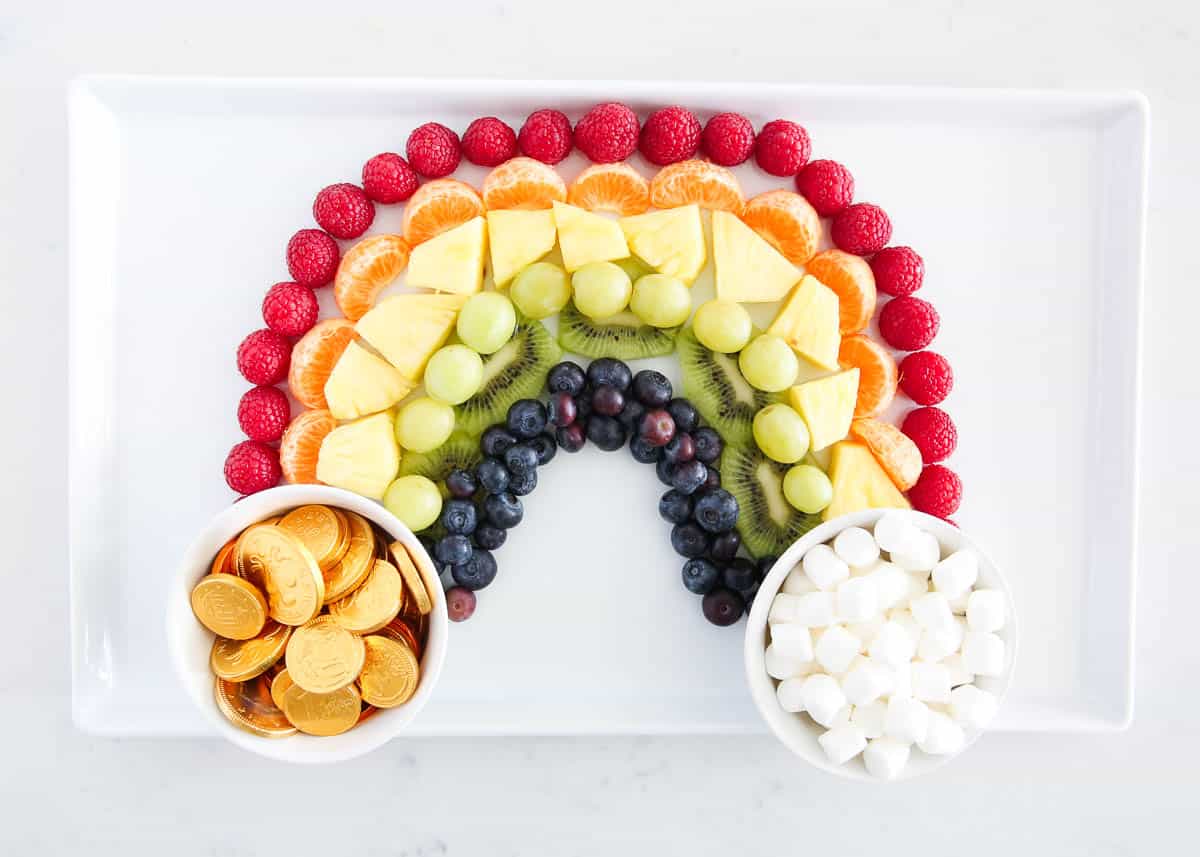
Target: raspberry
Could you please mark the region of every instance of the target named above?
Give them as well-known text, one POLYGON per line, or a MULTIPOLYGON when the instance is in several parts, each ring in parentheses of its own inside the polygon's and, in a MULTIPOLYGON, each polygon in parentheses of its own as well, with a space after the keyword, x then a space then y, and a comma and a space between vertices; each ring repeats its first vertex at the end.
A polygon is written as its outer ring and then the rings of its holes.
POLYGON ((276 332, 289 337, 298 337, 308 332, 316 322, 319 311, 318 301, 312 290, 295 282, 282 282, 274 284, 268 291, 262 305, 262 314, 267 327, 276 332))
POLYGON ((289 368, 292 347, 289 341, 281 334, 268 329, 263 329, 252 332, 244 339, 237 349, 237 364, 239 372, 253 385, 273 385, 285 379, 289 368))
POLYGON ((952 390, 954 380, 952 368, 947 360, 941 355, 931 351, 919 351, 908 355, 901 362, 899 368, 899 386, 908 397, 921 406, 941 403, 952 390))
POLYGON ((808 134, 802 126, 788 120, 778 119, 767 123, 759 132, 755 145, 755 156, 758 166, 769 174, 777 176, 793 176, 807 163, 811 153, 811 144, 808 134))
POLYGON ((482 166, 494 167, 515 156, 517 142, 515 133, 512 128, 496 117, 484 117, 475 120, 469 125, 462 139, 463 154, 469 162, 482 166))
POLYGON ((406 144, 406 156, 411 167, 419 174, 428 178, 440 178, 451 174, 457 169, 461 157, 460 142, 457 134, 445 126, 431 121, 419 127, 410 134, 406 144))
POLYGON ((302 229, 293 235, 288 243, 286 251, 286 262, 289 274, 294 281, 310 288, 317 288, 332 282, 336 273, 340 259, 340 250, 335 240, 327 233, 318 229, 302 229))
POLYGON ((904 296, 912 294, 920 288, 923 282, 924 270, 923 260, 912 248, 905 246, 886 247, 875 254, 871 259, 869 264, 874 274, 877 290, 895 296, 904 296))
POLYGON ((559 111, 551 109, 542 109, 529 114, 518 135, 518 146, 522 154, 551 165, 559 163, 569 155, 573 146, 572 129, 570 122, 566 115, 559 111))
POLYGON ((940 323, 939 315, 932 305, 921 299, 909 296, 890 299, 880 312, 878 322, 881 335, 887 344, 901 351, 917 351, 926 347, 932 342, 938 331, 940 323))
POLYGON ((317 223, 327 232, 336 238, 351 239, 361 236, 372 224, 375 214, 374 207, 361 187, 348 183, 341 183, 326 187, 319 192, 313 204, 313 216, 317 223))
POLYGON ((951 470, 940 464, 926 466, 917 481, 908 492, 908 497, 914 508, 922 512, 942 518, 947 518, 958 510, 961 501, 962 489, 961 479, 951 470))
POLYGON ((862 256, 866 256, 879 251, 885 247, 891 237, 892 228, 889 218, 883 210, 875 205, 867 203, 858 203, 847 207, 834 217, 831 228, 831 237, 834 244, 843 251, 862 256))
POLYGON ((854 191, 854 178, 846 167, 839 163, 831 160, 815 160, 806 165, 796 176, 795 183, 798 192, 803 195, 821 217, 832 217, 852 203, 854 191))
POLYGON ((661 166, 688 159, 695 155, 699 147, 701 132, 700 122, 692 112, 680 106, 671 106, 656 111, 649 116, 641 131, 639 146, 641 153, 650 163, 661 166))
POLYGON ((923 407, 911 411, 905 418, 901 428, 902 432, 910 438, 921 452, 922 460, 926 465, 942 461, 953 453, 957 444, 957 434, 956 427, 947 413, 936 407, 923 407))
POLYGON ((637 117, 631 108, 623 104, 610 102, 596 105, 575 125, 574 144, 594 163, 609 163, 623 161, 633 153, 638 143, 639 126, 637 117))
POLYGON ((290 405, 286 394, 275 386, 256 386, 247 391, 240 399, 237 411, 238 423, 244 433, 252 440, 268 443, 279 441, 290 420, 290 405))
POLYGON ((365 163, 362 172, 362 186, 367 196, 375 202, 386 204, 393 204, 406 200, 413 195, 419 185, 416 173, 400 155, 388 152, 376 155, 365 163))
POLYGON ((226 482, 233 491, 243 495, 249 495, 275 486, 282 475, 276 450, 262 442, 250 440, 237 443, 230 451, 225 461, 224 472, 226 482))
POLYGON ((749 120, 740 114, 727 112, 714 115, 705 125, 701 139, 702 150, 713 162, 726 167, 739 165, 747 160, 753 151, 755 136, 753 126, 749 120))

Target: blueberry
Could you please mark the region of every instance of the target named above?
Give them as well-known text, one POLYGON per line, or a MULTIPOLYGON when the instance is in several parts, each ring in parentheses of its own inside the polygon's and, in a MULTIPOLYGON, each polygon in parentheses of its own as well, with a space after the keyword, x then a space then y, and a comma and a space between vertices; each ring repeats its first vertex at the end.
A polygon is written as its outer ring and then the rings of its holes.
POLYGON ((512 475, 519 475, 533 471, 537 467, 538 459, 537 452, 530 444, 521 443, 511 447, 505 451, 503 456, 504 464, 512 475))
POLYGON ((725 586, 736 591, 742 591, 758 584, 759 580, 759 574, 755 563, 745 557, 737 557, 722 571, 722 581, 725 586))
POLYGON ((595 388, 605 384, 612 386, 623 392, 629 389, 632 381, 632 373, 628 366, 622 361, 612 358, 599 358, 591 363, 587 370, 587 381, 595 388))
POLYGON ((568 453, 572 453, 580 451, 586 443, 585 427, 577 422, 567 426, 558 428, 555 432, 556 440, 559 446, 568 453))
POLYGON ((709 550, 709 535, 696 524, 690 523, 678 524, 673 527, 670 535, 672 546, 675 551, 686 558, 694 558, 702 556, 709 550))
POLYGON ((498 493, 489 495, 484 501, 484 510, 487 521, 493 526, 500 529, 509 529, 518 525, 523 517, 523 507, 521 501, 514 495, 510 493, 498 493))
POLYGON ((692 499, 673 489, 663 494, 659 502, 659 514, 665 520, 674 524, 682 524, 688 521, 692 513, 692 499))
POLYGON ((694 558, 688 560, 682 567, 682 578, 684 587, 693 593, 702 595, 708 593, 717 583, 720 577, 720 572, 714 564, 704 558, 694 558))
POLYGON ((714 560, 724 563, 728 562, 736 556, 741 544, 741 539, 739 534, 735 529, 715 536, 712 542, 710 550, 710 555, 714 560))
POLYGON ((626 438, 626 433, 624 428, 615 418, 597 414, 589 418, 587 429, 587 438, 602 450, 611 451, 618 449, 624 445, 626 438))
POLYGON ((606 384, 598 386, 592 395, 592 410, 596 413, 611 417, 619 416, 625 405, 625 398, 622 392, 614 387, 606 384))
POLYGON ((481 589, 489 585, 495 578, 497 571, 497 564, 492 554, 484 549, 475 549, 466 562, 452 566, 451 571, 451 576, 457 585, 472 591, 481 589))
POLYGON ((695 503, 694 516, 697 523, 707 531, 716 534, 727 532, 733 529, 737 522, 740 507, 735 497, 729 492, 719 487, 704 492, 695 503))
POLYGON ((691 432, 695 446, 695 457, 706 464, 712 464, 718 460, 723 449, 723 443, 718 433, 710 427, 703 427, 691 432))
POLYGON ((586 387, 583 392, 576 398, 576 405, 577 413, 575 423, 585 423, 590 416, 593 410, 592 397, 592 390, 586 387))
POLYGON ((653 409, 646 412, 638 428, 638 434, 648 442, 656 446, 664 446, 675 436, 676 428, 673 419, 667 411, 662 409, 653 409))
POLYGON ((633 378, 633 395, 641 403, 649 408, 662 408, 671 400, 673 393, 672 385, 665 375, 655 370, 641 370, 633 378))
POLYGON ((693 493, 704 483, 707 476, 707 469, 700 461, 694 460, 673 464, 671 472, 671 486, 681 493, 689 495, 693 493))
POLYGON ((664 458, 659 460, 656 466, 656 473, 657 477, 662 484, 671 488, 674 465, 664 458))
POLYGON ((703 490, 710 490, 720 487, 721 483, 720 471, 710 466, 707 469, 705 483, 701 486, 703 490))
POLYGON ((536 470, 530 470, 524 473, 511 475, 508 490, 513 494, 519 496, 525 496, 532 492, 537 486, 537 474, 536 470))
POLYGON ((553 394, 549 407, 549 420, 556 426, 563 426, 570 425, 576 418, 578 412, 576 402, 571 394, 563 392, 553 394))
POLYGON ((527 442, 534 449, 537 456, 538 467, 547 464, 554 458, 557 453, 557 447, 554 438, 548 433, 543 433, 527 442))
POLYGON ((516 443, 517 439, 502 426, 492 426, 484 431, 480 440, 480 446, 482 453, 486 456, 493 457, 502 455, 504 451, 516 443))
POLYGON ((646 412, 646 408, 639 401, 632 399, 627 399, 624 408, 617 417, 627 432, 635 435, 638 431, 643 417, 646 412))
POLYGON ((496 458, 486 458, 476 466, 476 476, 479 482, 487 492, 494 494, 506 491, 510 478, 510 474, 503 462, 496 458))
POLYGON ((761 584, 757 582, 748 588, 743 590, 738 590, 738 593, 742 598, 745 603, 745 609, 748 614, 761 584))
POLYGON ((451 499, 444 503, 440 517, 440 521, 443 527, 449 534, 456 535, 469 536, 475 531, 477 523, 477 515, 474 503, 468 500, 458 499, 451 499))
POLYGON ((478 489, 476 481, 472 474, 460 469, 456 469, 447 476, 445 481, 447 490, 452 498, 465 499, 472 497, 478 489))
POLYGON ((675 435, 664 447, 664 456, 673 463, 687 462, 693 459, 695 448, 693 440, 689 434, 680 432, 675 435))
POLYGON ((505 530, 486 524, 482 524, 477 527, 474 533, 474 542, 479 547, 488 550, 495 550, 499 548, 504 544, 507 534, 505 530))
POLYGON ((772 555, 765 555, 758 558, 756 562, 759 572, 760 579, 766 576, 777 561, 779 557, 772 555))
POLYGON ((731 590, 721 587, 713 590, 704 596, 702 603, 702 610, 706 619, 714 625, 723 626, 732 625, 740 619, 745 609, 745 603, 741 596, 731 590))
POLYGON ((662 454, 662 449, 651 445, 640 437, 634 436, 630 441, 630 450, 633 457, 637 462, 649 464, 658 462, 662 454))
POLYGON ((523 440, 528 440, 535 437, 545 430, 547 422, 547 415, 545 407, 540 401, 533 399, 522 399, 512 404, 507 412, 506 425, 509 432, 517 438, 523 440))
POLYGON ((564 361, 552 367, 547 376, 547 388, 550 393, 566 392, 573 396, 577 396, 583 391, 586 380, 586 376, 582 367, 571 361, 564 361))
POLYGON ((464 563, 470 558, 472 547, 469 539, 463 535, 446 535, 435 544, 435 554, 440 563, 447 565, 454 565, 464 563))
POLYGON ((674 420, 678 431, 683 432, 691 432, 698 427, 699 415, 695 407, 685 399, 675 398, 668 403, 666 408, 674 420))

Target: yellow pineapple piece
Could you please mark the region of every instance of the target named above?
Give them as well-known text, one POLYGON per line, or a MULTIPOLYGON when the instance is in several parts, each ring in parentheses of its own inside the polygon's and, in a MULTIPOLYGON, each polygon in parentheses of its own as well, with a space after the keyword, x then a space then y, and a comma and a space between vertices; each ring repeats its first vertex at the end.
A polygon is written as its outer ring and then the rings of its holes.
POLYGON ((809 381, 789 389, 789 399, 792 406, 803 418, 808 427, 811 440, 811 448, 815 451, 823 449, 847 436, 853 417, 859 380, 859 368, 854 368, 826 377, 809 381))
POLYGON ((699 275, 707 260, 707 254, 699 206, 693 204, 681 207, 621 218, 619 224, 633 253, 660 273, 677 278, 689 284, 699 275))
POLYGON ((324 392, 331 415, 339 420, 353 419, 387 409, 402 399, 416 386, 388 363, 352 340, 338 360, 324 387, 324 392))
POLYGON ((825 521, 853 512, 877 508, 910 508, 910 504, 903 494, 898 490, 867 446, 851 441, 843 441, 833 445, 829 473, 833 488, 833 500, 821 515, 825 521))
POLYGON ((553 212, 548 209, 535 210, 500 210, 487 212, 487 221, 493 278, 497 288, 504 287, 524 268, 540 259, 553 249, 556 239, 556 226, 553 212))
POLYGON ((373 499, 381 499, 398 471, 401 454, 395 436, 392 415, 389 411, 372 415, 334 429, 323 439, 318 455, 316 474, 318 480, 325 484, 346 489, 373 499))
POLYGON ((553 202, 553 214, 558 234, 558 239, 565 267, 569 273, 591 262, 624 259, 630 255, 624 235, 617 222, 575 206, 553 202))
POLYGON ((434 289, 438 291, 470 295, 482 290, 484 266, 487 253, 487 230, 484 218, 479 216, 420 244, 412 250, 408 266, 406 282, 411 286, 434 289))
POLYGON ((840 343, 838 298, 836 294, 814 277, 806 274, 791 293, 767 331, 784 339, 800 354, 815 365, 830 370, 837 370, 840 343))
POLYGON ((421 382, 426 364, 433 353, 444 344, 454 329, 459 311, 467 300, 467 296, 452 294, 402 294, 385 299, 360 319, 356 325, 356 332, 389 362, 414 386, 421 382))
POLYGON ((717 297, 722 300, 741 302, 771 302, 782 299, 801 277, 800 271, 769 243, 732 213, 718 210, 712 216, 714 259, 717 297))

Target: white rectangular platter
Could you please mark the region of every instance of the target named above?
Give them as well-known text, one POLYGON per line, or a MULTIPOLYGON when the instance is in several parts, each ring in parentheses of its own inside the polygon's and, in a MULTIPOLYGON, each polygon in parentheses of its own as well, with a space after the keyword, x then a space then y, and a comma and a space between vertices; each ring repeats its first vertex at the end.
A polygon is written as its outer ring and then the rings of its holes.
MULTIPOLYGON (((1013 688, 997 727, 1014 730, 1098 730, 1127 726, 1132 712, 1132 612, 1137 501, 1139 340, 1148 109, 1139 95, 730 84, 359 80, 281 81, 97 78, 78 81, 70 91, 71 357, 70 535, 74 719, 82 730, 103 735, 193 735, 206 730, 170 671, 163 621, 167 576, 201 525, 233 499, 221 479, 222 458, 239 436, 233 410, 244 386, 232 357, 242 336, 259 326, 263 290, 286 275, 282 250, 294 230, 311 225, 312 196, 327 183, 357 180, 362 162, 379 151, 400 151, 411 128, 433 119, 461 131, 474 116, 497 115, 515 125, 538 106, 559 107, 575 119, 598 100, 624 100, 643 113, 662 104, 683 103, 702 115, 737 109, 759 125, 777 116, 799 120, 814 138, 814 156, 842 160, 856 176, 858 199, 883 204, 896 226, 893 243, 914 245, 927 261, 925 297, 937 305, 944 323, 934 347, 952 359, 958 383, 946 406, 957 422, 961 442, 952 462, 967 486, 959 522, 1010 577, 1023 632, 1013 688)), ((727 733, 762 731, 743 684, 740 626, 718 629, 702 620, 697 599, 685 591, 656 504, 662 487, 626 454, 587 449, 568 464, 553 463, 526 504, 526 521, 498 554, 501 572, 470 621, 453 629, 445 673, 434 699, 413 725, 412 734, 727 733)), ((738 171, 748 194, 783 184, 745 166, 738 171)), ((375 232, 398 227, 398 210, 378 217, 375 232)), ((583 166, 577 155, 561 166, 568 179, 583 166)), ((672 361, 656 361, 677 380, 672 361)))

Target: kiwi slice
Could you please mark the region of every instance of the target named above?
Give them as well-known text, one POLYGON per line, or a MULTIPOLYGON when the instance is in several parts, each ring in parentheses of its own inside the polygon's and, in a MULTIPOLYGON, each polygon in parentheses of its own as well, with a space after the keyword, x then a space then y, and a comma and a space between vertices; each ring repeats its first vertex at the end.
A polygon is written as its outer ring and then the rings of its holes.
POLYGON ((548 371, 559 361, 561 350, 551 335, 539 321, 519 318, 513 338, 497 352, 484 358, 483 382, 480 391, 456 408, 456 429, 476 438, 488 427, 505 420, 509 407, 519 399, 536 398, 544 391, 548 371))
POLYGON ((706 421, 716 429, 726 443, 752 445, 752 422, 755 414, 765 406, 781 400, 778 395, 760 391, 751 386, 741 374, 736 356, 712 352, 697 341, 690 327, 678 334, 677 341, 683 380, 683 395, 690 400, 706 421))
POLYGON ((602 321, 594 321, 578 311, 572 302, 562 310, 559 317, 559 343, 565 351, 591 358, 607 357, 628 360, 669 355, 674 351, 677 329, 658 329, 645 324, 633 313, 627 311, 602 321))
POLYGON ((755 558, 768 555, 779 556, 798 539, 821 522, 820 514, 808 515, 797 511, 788 503, 783 492, 783 478, 790 466, 766 458, 752 442, 748 445, 726 445, 722 453, 720 467, 721 485, 735 497, 739 505, 737 528, 746 547, 755 558))
POLYGON ((416 475, 424 476, 437 483, 444 491, 444 479, 455 469, 471 470, 483 459, 477 439, 461 432, 455 431, 439 448, 427 453, 419 453, 407 451, 402 453, 399 471, 399 476, 416 475))

